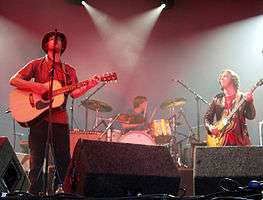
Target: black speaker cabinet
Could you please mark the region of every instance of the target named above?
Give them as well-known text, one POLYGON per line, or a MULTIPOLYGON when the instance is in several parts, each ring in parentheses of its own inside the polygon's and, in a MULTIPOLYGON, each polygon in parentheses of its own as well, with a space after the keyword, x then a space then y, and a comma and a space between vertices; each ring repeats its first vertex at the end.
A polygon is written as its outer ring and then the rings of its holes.
POLYGON ((111 197, 132 196, 140 194, 169 194, 176 195, 179 189, 180 179, 176 166, 171 157, 167 147, 120 143, 113 143, 97 141, 79 140, 74 151, 73 157, 70 164, 65 181, 65 191, 82 195, 89 197, 111 197))
POLYGON ((225 181, 222 182, 222 179, 227 178, 233 179, 238 182, 242 185, 246 186, 250 180, 263 180, 263 147, 258 147, 255 146, 251 147, 211 147, 213 148, 205 147, 198 147, 195 149, 194 164, 194 187, 195 195, 209 194, 222 191, 220 187, 220 181, 225 186, 229 187, 230 185, 225 181))
POLYGON ((1 158, 0 167, 0 191, 3 192, 13 192, 17 190, 26 192, 29 186, 29 181, 17 157, 7 138, 8 137, 0 137, 0 160, 1 158))

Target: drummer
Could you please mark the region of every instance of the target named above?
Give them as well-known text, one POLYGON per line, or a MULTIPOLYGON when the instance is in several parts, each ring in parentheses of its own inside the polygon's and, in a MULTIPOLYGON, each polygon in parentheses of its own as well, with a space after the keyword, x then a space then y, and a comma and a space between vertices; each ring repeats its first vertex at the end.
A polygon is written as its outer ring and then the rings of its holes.
POLYGON ((133 100, 133 109, 126 114, 122 114, 119 121, 121 125, 124 130, 124 132, 127 132, 133 130, 147 130, 148 128, 147 118, 146 115, 148 102, 146 97, 144 96, 136 96, 133 100))

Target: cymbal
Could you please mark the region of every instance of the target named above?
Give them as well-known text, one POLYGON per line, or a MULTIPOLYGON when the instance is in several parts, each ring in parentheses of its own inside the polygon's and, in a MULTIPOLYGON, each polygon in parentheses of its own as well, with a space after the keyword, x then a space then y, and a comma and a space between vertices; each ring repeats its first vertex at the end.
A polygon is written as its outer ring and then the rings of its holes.
POLYGON ((186 103, 186 99, 184 98, 175 98, 171 100, 167 100, 163 102, 160 106, 161 109, 166 109, 170 108, 181 107, 185 105, 186 103))
POLYGON ((106 103, 101 101, 95 100, 85 100, 80 103, 86 108, 94 111, 103 112, 110 112, 112 111, 112 107, 106 103))
POLYGON ((131 114, 122 114, 118 117, 117 121, 121 123, 132 124, 139 124, 144 123, 145 120, 144 117, 131 114))

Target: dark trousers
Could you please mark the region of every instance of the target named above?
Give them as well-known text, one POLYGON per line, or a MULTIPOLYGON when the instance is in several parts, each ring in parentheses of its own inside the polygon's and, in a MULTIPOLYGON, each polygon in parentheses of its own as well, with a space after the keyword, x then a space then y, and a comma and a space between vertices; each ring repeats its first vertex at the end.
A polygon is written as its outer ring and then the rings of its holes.
MULTIPOLYGON (((47 120, 42 122, 35 125, 30 128, 29 140, 30 156, 30 168, 29 177, 31 184, 29 191, 31 193, 37 195, 41 192, 43 192, 43 167, 45 152, 46 143, 48 130, 48 124, 47 120)), ((70 160, 69 139, 69 128, 68 124, 60 124, 52 123, 53 134, 53 138, 52 138, 54 150, 54 163, 56 167, 57 171, 56 170, 55 188, 58 184, 63 183, 68 165, 70 160)))

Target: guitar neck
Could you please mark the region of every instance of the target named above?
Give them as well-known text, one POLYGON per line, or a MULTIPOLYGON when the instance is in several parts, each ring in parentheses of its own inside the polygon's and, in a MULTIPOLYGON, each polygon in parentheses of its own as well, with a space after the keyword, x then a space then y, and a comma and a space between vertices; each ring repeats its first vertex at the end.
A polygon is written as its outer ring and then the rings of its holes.
MULTIPOLYGON (((227 119, 230 120, 242 105, 245 103, 246 99, 243 95, 241 98, 241 99, 237 105, 236 107, 235 105, 235 107, 228 116, 227 119)), ((251 89, 252 93, 255 91, 258 86, 257 84, 256 86, 255 86, 251 89)))
POLYGON ((71 91, 86 85, 88 85, 89 81, 90 80, 85 80, 83 81, 82 81, 76 84, 65 86, 56 90, 53 91, 53 96, 55 96, 71 91))

